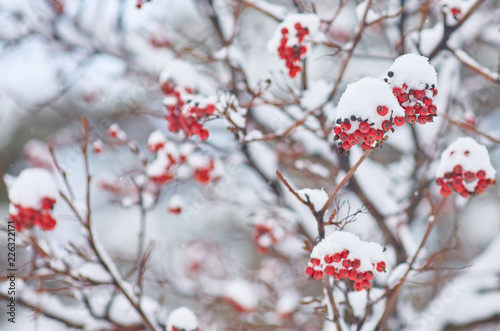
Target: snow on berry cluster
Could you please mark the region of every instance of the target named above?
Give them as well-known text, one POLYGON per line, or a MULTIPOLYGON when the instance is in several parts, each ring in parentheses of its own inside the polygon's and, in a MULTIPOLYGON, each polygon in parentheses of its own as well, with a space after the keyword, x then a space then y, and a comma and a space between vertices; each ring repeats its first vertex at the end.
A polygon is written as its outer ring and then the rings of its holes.
POLYGON ((182 130, 187 137, 197 135, 203 140, 207 139, 209 135, 209 131, 203 128, 203 122, 209 117, 214 114, 216 108, 213 100, 209 98, 201 98, 194 95, 194 91, 188 87, 175 86, 171 81, 167 81, 162 84, 162 91, 165 96, 163 102, 166 107, 167 113, 165 117, 169 123, 168 128, 170 131, 176 133, 182 130))
POLYGON ((9 187, 9 198, 10 202, 9 213, 9 217, 11 221, 15 222, 16 231, 20 231, 37 226, 44 231, 53 230, 56 225, 56 221, 52 213, 58 194, 58 190, 53 180, 52 176, 47 170, 39 168, 30 168, 22 171, 9 187))
POLYGON ((208 98, 204 97, 197 91, 197 87, 202 87, 202 80, 191 65, 183 61, 173 59, 160 76, 160 82, 163 95, 165 96, 163 102, 167 111, 166 119, 168 122, 168 130, 175 133, 183 131, 186 137, 197 135, 203 140, 207 139, 209 135, 208 130, 204 129, 203 124, 216 112, 215 102, 215 98, 208 98))
POLYGON ((168 318, 167 325, 167 331, 197 331, 199 327, 197 318, 195 314, 188 308, 183 306, 176 309, 171 312, 168 318))
POLYGON ((440 3, 442 12, 446 15, 446 25, 455 25, 458 20, 462 19, 464 14, 468 12, 475 2, 470 0, 441 0, 440 3))
POLYGON ((423 56, 412 54, 406 54, 397 58, 389 69, 385 81, 390 84, 394 95, 403 109, 406 116, 406 121, 411 124, 415 123, 424 124, 433 121, 433 117, 437 116, 437 108, 433 99, 437 94, 437 75, 435 69, 429 64, 429 60, 423 56))
POLYGON ((385 133, 392 129, 393 124, 400 126, 404 124, 404 113, 397 101, 392 93, 391 88, 383 81, 376 78, 366 77, 354 83, 349 84, 339 100, 337 111, 336 127, 334 129, 335 136, 333 140, 340 140, 339 145, 339 152, 342 154, 349 150, 355 145, 361 143, 362 150, 368 150, 378 141, 382 140, 385 133))
POLYGON ((333 276, 335 280, 348 279, 354 281, 354 288, 356 291, 367 290, 370 288, 370 281, 374 276, 373 271, 384 272, 386 267, 383 247, 376 243, 363 241, 358 237, 351 233, 343 231, 336 231, 329 235, 316 245, 311 253, 309 262, 305 272, 312 279, 322 279, 324 275, 333 276))
POLYGON ((285 234, 284 229, 278 225, 276 221, 270 220, 264 220, 260 219, 255 222, 255 226, 254 241, 260 254, 266 254, 271 246, 276 244, 284 238, 285 234))
POLYGON ((208 184, 214 179, 218 177, 217 165, 214 158, 194 153, 192 144, 183 144, 179 149, 173 142, 167 141, 166 137, 159 131, 154 131, 148 139, 148 150, 156 154, 156 159, 148 164, 146 171, 149 179, 158 185, 162 185, 171 181, 177 176, 183 177, 184 174, 191 172, 195 180, 204 185, 208 184))
POLYGON ((313 39, 319 30, 320 21, 319 17, 314 14, 290 14, 285 19, 278 27, 278 30, 268 44, 268 48, 271 53, 276 53, 284 61, 290 77, 295 78, 302 70, 302 61, 305 57, 311 44, 313 39))
POLYGON ((453 190, 459 193, 462 197, 466 198, 472 195, 477 195, 481 194, 491 185, 495 183, 496 170, 492 167, 487 149, 470 137, 460 137, 442 153, 440 163, 437 170, 437 184, 441 187, 440 192, 442 196, 449 196, 453 190))

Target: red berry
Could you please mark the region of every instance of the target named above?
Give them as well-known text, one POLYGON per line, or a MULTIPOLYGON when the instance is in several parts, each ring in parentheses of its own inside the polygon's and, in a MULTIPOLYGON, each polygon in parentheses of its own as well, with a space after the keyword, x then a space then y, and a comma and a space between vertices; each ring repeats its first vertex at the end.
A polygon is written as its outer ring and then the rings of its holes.
POLYGON ((286 28, 282 28, 281 33, 284 35, 288 33, 288 29, 286 28))
POLYGON ((395 87, 393 89, 393 93, 397 98, 402 92, 401 88, 395 87))
POLYGON ((360 264, 360 260, 358 259, 353 259, 355 260, 351 261, 351 264, 353 268, 359 268, 361 263, 360 264))
POLYGON ((348 136, 345 132, 341 132, 339 135, 339 139, 342 141, 346 141, 348 137, 348 136))
POLYGON ((341 255, 341 253, 335 253, 333 256, 333 262, 340 262, 342 258, 341 255))
POLYGON ((457 174, 462 174, 462 172, 463 170, 461 165, 456 165, 453 170, 454 173, 457 174))
POLYGON ((365 281, 364 279, 361 283, 361 287, 366 290, 368 290, 370 287, 370 283, 369 281, 365 279, 365 281))
POLYGON ((349 272, 348 278, 351 280, 356 280, 357 274, 358 274, 356 270, 352 269, 349 272))
POLYGON ((470 171, 466 171, 464 174, 464 178, 468 181, 470 181, 474 179, 475 178, 475 174, 474 173, 470 171))
POLYGON ((340 277, 344 279, 348 277, 349 271, 346 269, 340 269, 339 273, 340 277))
POLYGON ((352 146, 351 145, 348 141, 344 141, 342 144, 342 148, 344 148, 346 150, 350 150, 352 146))
POLYGON ((361 122, 359 125, 359 130, 361 133, 365 133, 366 134, 370 129, 370 125, 366 122, 361 122))
POLYGON ((372 271, 366 271, 364 275, 366 280, 368 280, 368 281, 372 279, 373 277, 374 276, 372 271))
POLYGON ((349 134, 348 141, 350 144, 351 145, 353 146, 357 144, 358 143, 358 139, 353 135, 355 134, 351 134, 350 136, 349 134))
POLYGON ((409 124, 413 124, 416 123, 416 116, 414 115, 410 115, 412 116, 407 116, 407 120, 409 124))
POLYGON ((377 262, 376 270, 379 272, 385 271, 386 265, 384 264, 386 263, 382 261, 378 263, 377 262))
POLYGON ((392 126, 392 123, 388 120, 384 120, 382 124, 382 129, 386 132, 390 130, 392 126))
POLYGON ((333 275, 335 280, 340 280, 341 278, 340 274, 336 272, 335 271, 334 275, 333 275))
POLYGON ((476 175, 478 179, 484 179, 486 175, 485 171, 481 170, 479 170, 476 175))
POLYGON ((314 274, 314 270, 313 268, 309 266, 309 267, 306 268, 305 272, 308 276, 312 277, 314 274))
POLYGON ((394 122, 396 126, 401 126, 403 125, 405 121, 404 117, 402 117, 398 116, 394 118, 394 122))
POLYGON ((332 255, 328 255, 328 254, 324 256, 324 259, 325 263, 332 263, 333 259, 332 255))
POLYGON ((334 129, 334 134, 338 135, 339 134, 340 134, 342 130, 340 126, 336 126, 334 129))
POLYGON ((442 186, 443 184, 443 178, 438 178, 436 179, 436 183, 438 186, 442 186))
POLYGON ((341 258, 344 259, 348 257, 349 253, 349 251, 347 250, 343 250, 341 253, 341 258))
POLYGON ((320 260, 316 258, 312 258, 310 261, 313 266, 319 266, 320 264, 320 260))
POLYGON ((436 114, 437 112, 437 107, 435 105, 431 105, 426 109, 428 109, 428 113, 431 114, 436 114))
POLYGON ((351 123, 349 122, 345 123, 347 122, 343 122, 341 125, 342 132, 343 131, 349 131, 351 128, 351 123))
POLYGON ((459 193, 463 198, 468 198, 469 196, 469 192, 466 190, 464 190, 459 193))
POLYGON ((382 116, 383 116, 387 115, 388 111, 388 107, 386 106, 378 106, 377 109, 377 113, 382 116))
POLYGON ((361 146, 362 150, 366 151, 370 149, 371 147, 371 145, 364 142, 361 144, 361 146))
POLYGON ((326 274, 331 276, 335 274, 335 268, 331 265, 327 265, 324 270, 326 274))
POLYGON ((354 289, 358 292, 360 292, 362 289, 361 283, 359 282, 355 282, 353 286, 354 289))
POLYGON ((407 106, 405 110, 405 114, 407 115, 411 115, 410 116, 415 114, 416 112, 415 107, 411 106, 407 106))
POLYGON ((314 278, 318 280, 322 279, 323 277, 323 272, 319 270, 316 270, 314 273, 314 278))
POLYGON ((354 136, 357 141, 363 141, 365 138, 365 136, 360 130, 356 130, 353 135, 354 135, 354 136))
POLYGON ((342 261, 342 265, 346 268, 349 268, 351 265, 351 261, 349 259, 345 259, 342 261))
POLYGON ((425 91, 423 90, 417 90, 416 92, 415 90, 414 97, 418 100, 422 100, 425 96, 425 91))

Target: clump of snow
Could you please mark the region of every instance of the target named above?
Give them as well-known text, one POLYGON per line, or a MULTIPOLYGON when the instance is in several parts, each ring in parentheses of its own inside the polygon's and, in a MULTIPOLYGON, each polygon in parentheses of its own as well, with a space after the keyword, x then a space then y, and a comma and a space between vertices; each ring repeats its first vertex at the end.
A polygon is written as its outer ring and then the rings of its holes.
POLYGON ((470 171, 475 173, 480 170, 484 170, 486 173, 486 178, 495 178, 496 172, 491 163, 488 151, 486 147, 476 142, 473 138, 467 137, 460 137, 443 151, 436 174, 437 177, 443 177, 448 172, 453 172, 453 168, 457 165, 461 165, 465 171, 470 171))
POLYGON ((316 211, 320 211, 328 200, 328 194, 323 190, 325 189, 311 189, 307 188, 305 189, 297 190, 298 195, 305 201, 309 201, 313 204, 316 211))
MULTIPOLYGON (((310 255, 311 259, 319 259, 323 262, 324 256, 347 250, 349 252, 348 256, 351 261, 354 259, 360 259, 360 265, 358 270, 362 272, 374 270, 374 265, 385 260, 384 248, 380 245, 376 243, 363 241, 356 235, 345 231, 335 231, 327 236, 319 243, 314 248, 310 255)), ((342 268, 342 264, 340 263, 333 262, 332 265, 337 268, 342 268)))
POLYGON ((284 294, 278 301, 276 305, 276 314, 277 312, 279 318, 281 319, 294 313, 296 310, 301 298, 299 294, 300 293, 298 293, 294 291, 289 291, 284 294))
POLYGON ((197 330, 199 326, 197 317, 189 308, 182 306, 172 311, 169 316, 167 324, 167 330, 170 331, 174 330, 173 327, 179 330, 192 331, 197 330))
POLYGON ((476 2, 472 0, 441 0, 440 3, 442 12, 446 15, 446 24, 451 26, 456 24, 469 10, 476 2))
POLYGON ((152 153, 156 152, 165 146, 165 144, 167 140, 164 134, 159 130, 156 130, 152 132, 148 138, 147 143, 148 148, 152 153))
POLYGON ((187 62, 182 60, 174 59, 167 65, 160 75, 160 83, 164 83, 168 81, 174 82, 174 84, 179 85, 183 87, 188 87, 194 89, 198 86, 198 74, 191 64, 187 62))
MULTIPOLYGON (((319 30, 320 23, 320 19, 317 15, 313 14, 298 14, 294 13, 286 16, 284 20, 278 26, 274 35, 269 41, 267 45, 268 49, 272 54, 276 54, 281 42, 282 34, 282 29, 285 28, 291 31, 295 31, 295 24, 300 23, 303 27, 308 29, 309 33, 303 41, 308 42, 321 39, 322 35, 319 30)), ((291 45, 295 45, 299 43, 297 36, 291 35, 289 39, 287 44, 291 45)))
POLYGON ((407 85, 409 89, 417 89, 421 90, 433 86, 437 89, 437 75, 436 71, 432 65, 430 65, 428 58, 420 55, 412 54, 406 54, 397 58, 389 69, 390 74, 387 79, 390 84, 394 86, 403 86, 403 83, 407 85))
MULTIPOLYGON (((382 129, 382 122, 396 116, 404 116, 404 111, 400 106, 389 85, 380 79, 369 77, 365 77, 354 83, 349 84, 339 100, 337 111, 337 119, 349 119, 354 116, 363 120, 368 119, 368 123, 374 123, 374 128, 378 129, 382 129), (389 110, 385 116, 382 116, 377 113, 377 106, 386 106, 389 110)), ((352 125, 350 130, 345 133, 352 133, 358 128, 357 125, 352 125)))
POLYGON ((250 313, 255 311, 258 301, 256 290, 253 285, 243 280, 235 280, 228 283, 225 287, 223 291, 223 298, 231 304, 232 304, 237 311, 241 313, 250 313))
POLYGON ((465 198, 473 193, 478 194, 483 193, 489 185, 495 184, 495 179, 496 171, 491 164, 488 151, 486 147, 476 142, 473 138, 467 137, 460 137, 453 143, 442 153, 439 165, 436 173, 437 179, 437 183, 441 188, 441 194, 445 196, 449 195, 453 188, 465 198))
POLYGON ((47 144, 41 141, 37 140, 30 140, 24 145, 23 153, 26 158, 30 164, 34 167, 44 168, 48 170, 53 170, 53 161, 49 150, 47 144))
POLYGON ((30 168, 22 171, 19 175, 13 182, 9 189, 9 198, 12 208, 12 204, 17 204, 23 207, 30 207, 37 210, 41 208, 41 202, 43 198, 49 198, 57 201, 58 193, 58 189, 51 174, 47 170, 39 168, 30 168))
POLYGON ((320 107, 329 100, 329 95, 333 89, 333 85, 328 83, 324 80, 316 80, 318 81, 313 81, 308 89, 304 91, 302 97, 300 101, 301 106, 307 110, 311 110, 316 109, 320 107))

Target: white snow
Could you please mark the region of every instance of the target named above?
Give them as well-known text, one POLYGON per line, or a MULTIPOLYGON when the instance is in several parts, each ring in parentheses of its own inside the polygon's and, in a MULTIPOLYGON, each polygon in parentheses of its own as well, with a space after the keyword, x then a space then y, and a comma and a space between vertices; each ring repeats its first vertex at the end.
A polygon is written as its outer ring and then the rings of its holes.
POLYGON ((436 174, 437 177, 443 177, 448 172, 453 172, 453 168, 457 165, 461 165, 464 171, 470 171, 475 173, 480 170, 484 170, 486 174, 486 179, 495 179, 496 171, 491 164, 491 163, 488 151, 486 147, 476 142, 473 138, 467 137, 460 137, 443 151, 436 174))
POLYGON ((312 82, 307 90, 304 91, 302 97, 300 101, 301 106, 307 110, 312 110, 318 108, 327 102, 330 94, 333 88, 333 84, 329 84, 324 80, 318 80, 312 82))
MULTIPOLYGON (((377 129, 382 129, 382 121, 389 120, 391 116, 404 116, 404 111, 400 106, 389 85, 380 79, 369 77, 365 77, 354 83, 349 84, 340 98, 337 109, 337 118, 344 119, 349 118, 353 115, 357 117, 361 117, 363 120, 368 119, 368 123, 375 123, 374 127, 377 129), (384 117, 377 113, 377 106, 387 106, 389 111, 384 117)), ((352 125, 351 129, 345 133, 350 134, 357 129, 357 125, 352 125)))
POLYGON ((189 308, 182 306, 172 311, 169 316, 167 324, 167 331, 171 331, 173 327, 181 330, 190 331, 195 331, 198 327, 198 320, 196 316, 189 308))
POLYGON ((175 59, 170 62, 162 72, 160 76, 160 84, 169 81, 173 81, 177 85, 184 87, 195 88, 199 85, 198 84, 199 75, 195 69, 191 64, 187 62, 182 60, 175 59))
POLYGON ((58 194, 58 190, 51 174, 46 170, 39 168, 29 168, 22 171, 14 181, 9 189, 9 198, 12 204, 18 204, 24 207, 31 207, 35 209, 41 209, 41 200, 45 197, 57 200, 58 194))
POLYGON ((164 146, 167 140, 164 134, 159 130, 154 130, 149 136, 147 142, 148 147, 150 150, 154 150, 156 146, 164 146))
POLYGON ((168 207, 174 209, 179 208, 183 208, 184 206, 184 200, 181 196, 176 194, 170 198, 168 205, 168 207))
POLYGON ((316 211, 320 211, 321 210, 328 199, 328 194, 323 190, 325 189, 315 189, 305 188, 307 189, 302 189, 296 191, 303 200, 307 201, 309 200, 313 204, 316 211))
MULTIPOLYGON (((325 255, 343 251, 346 248, 349 252, 348 259, 352 260, 356 258, 360 260, 361 264, 358 270, 362 272, 373 270, 375 265, 379 262, 385 261, 385 256, 383 247, 376 243, 363 241, 356 235, 346 231, 335 231, 324 238, 321 242, 316 245, 311 253, 310 257, 320 259, 322 264, 325 255)), ((333 262, 332 265, 336 268, 342 268, 342 264, 333 262)))
POLYGON ((426 57, 414 54, 406 54, 397 58, 387 72, 394 72, 394 77, 388 77, 388 81, 391 85, 398 86, 405 84, 411 89, 425 89, 426 85, 430 86, 434 84, 437 89, 437 73, 433 66, 429 64, 429 60, 426 57))
POLYGON ((233 280, 228 283, 225 287, 223 291, 223 297, 227 298, 231 300, 246 310, 253 311, 256 307, 258 303, 258 299, 257 295, 256 290, 253 285, 243 280, 233 280))

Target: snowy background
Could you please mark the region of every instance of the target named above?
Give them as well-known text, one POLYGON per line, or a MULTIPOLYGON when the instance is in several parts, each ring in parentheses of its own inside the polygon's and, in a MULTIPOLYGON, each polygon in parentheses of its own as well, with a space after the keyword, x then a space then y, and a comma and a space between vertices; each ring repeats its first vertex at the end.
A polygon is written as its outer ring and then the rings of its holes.
MULTIPOLYGON (((486 177, 493 179, 500 163, 500 100, 499 95, 500 2, 495 0, 390 1, 186 0, 151 0, 138 9, 136 0, 0 0, 0 170, 5 180, 0 190, 0 275, 0 330, 168 330, 181 319, 188 330, 199 324, 201 330, 338 330, 374 330, 382 321, 388 330, 497 330, 500 326, 500 190, 493 184, 483 194, 463 199, 456 191, 444 200, 435 181, 442 152, 459 137, 470 137, 486 147, 493 167, 486 177), (357 292, 339 282, 311 281, 305 273, 319 229, 315 216, 349 170, 364 154, 358 145, 345 158, 339 155, 333 132, 340 98, 348 85, 368 76, 384 80, 396 58, 406 52, 426 56, 437 73, 438 94, 434 100, 439 115, 427 124, 404 124, 368 156, 330 204, 325 217, 336 211, 334 221, 363 240, 385 246, 386 272, 375 273, 370 292, 357 292), (16 263, 18 267, 16 325, 6 321, 6 222, 10 218, 8 188, 25 168, 45 168, 70 204, 59 195, 52 214, 58 223, 53 231, 42 231, 37 227, 17 233, 16 263), (173 102, 163 85, 168 80, 183 88, 181 95, 204 107, 214 103, 216 113, 199 117, 202 128, 210 133, 207 139, 169 129, 166 107, 173 102), (283 26, 293 30, 294 21, 312 28, 302 43, 308 50, 296 63, 301 69, 294 79, 278 53, 283 26), (82 116, 88 116, 90 199, 86 202, 86 164, 82 151, 82 116), (316 208, 308 208, 277 179, 278 169, 294 189, 303 200, 310 198, 316 208), (157 176, 172 162, 173 180, 159 184, 157 176), (422 250, 417 249, 430 224, 432 230, 422 250), (338 324, 332 320, 335 313, 328 292, 336 299, 338 324), (164 143, 161 154, 154 151, 154 143, 164 143), (84 223, 90 206, 92 226, 84 223)), ((43 183, 38 177, 23 186, 26 200, 43 183)), ((354 95, 347 108, 375 93, 354 95)), ((326 236, 340 227, 325 225, 326 236)))

